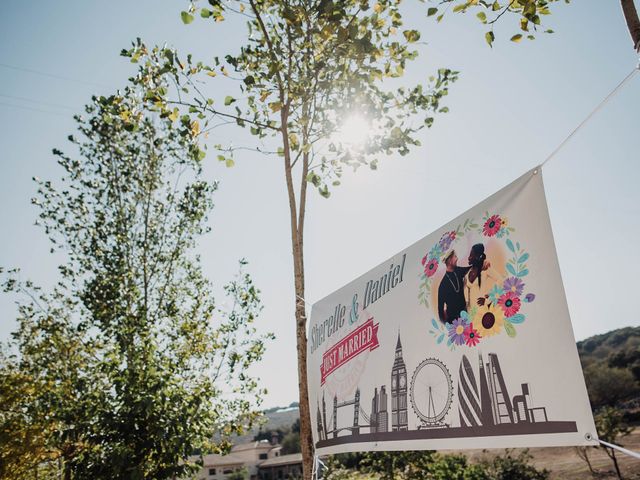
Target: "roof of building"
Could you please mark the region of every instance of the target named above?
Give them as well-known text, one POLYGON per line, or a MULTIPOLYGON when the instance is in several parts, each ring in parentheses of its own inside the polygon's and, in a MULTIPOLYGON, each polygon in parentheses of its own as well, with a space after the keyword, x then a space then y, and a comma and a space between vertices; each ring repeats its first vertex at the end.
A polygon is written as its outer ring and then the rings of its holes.
POLYGON ((203 463, 204 467, 224 466, 230 465, 249 464, 255 464, 257 459, 256 454, 256 450, 263 452, 276 448, 277 449, 282 448, 279 446, 275 446, 266 441, 257 441, 233 446, 230 452, 226 455, 214 454, 205 455, 203 458, 203 463))
POLYGON ((264 461, 259 464, 259 468, 270 467, 302 463, 302 453, 296 453, 294 454, 284 455, 277 457, 272 458, 264 461))
POLYGON ((232 447, 231 452, 238 452, 250 450, 261 449, 265 449, 270 450, 275 447, 267 439, 262 441, 257 441, 236 445, 232 447))
POLYGON ((251 452, 244 452, 236 454, 232 453, 225 455, 213 454, 205 455, 203 458, 203 467, 210 467, 232 465, 244 465, 245 463, 252 462, 254 459, 253 455, 250 455, 251 452))

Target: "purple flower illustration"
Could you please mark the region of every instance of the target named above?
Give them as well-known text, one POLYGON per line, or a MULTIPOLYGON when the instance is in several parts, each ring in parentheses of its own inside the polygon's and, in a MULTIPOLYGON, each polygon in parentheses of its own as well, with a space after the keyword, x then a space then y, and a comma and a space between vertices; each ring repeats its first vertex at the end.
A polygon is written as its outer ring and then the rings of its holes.
POLYGON ((536 297, 535 294, 531 293, 528 293, 525 297, 525 302, 529 303, 533 302, 536 297))
POLYGON ((439 242, 440 247, 443 252, 449 249, 449 248, 454 240, 455 240, 456 236, 455 232, 445 232, 447 233, 443 234, 439 242))
POLYGON ((448 334, 450 342, 459 345, 463 345, 465 342, 465 338, 464 333, 468 323, 464 318, 458 318, 453 321, 448 327, 448 334))
POLYGON ((505 280, 503 284, 503 288, 505 292, 509 292, 513 293, 518 296, 522 294, 524 286, 524 282, 516 277, 510 277, 505 280))

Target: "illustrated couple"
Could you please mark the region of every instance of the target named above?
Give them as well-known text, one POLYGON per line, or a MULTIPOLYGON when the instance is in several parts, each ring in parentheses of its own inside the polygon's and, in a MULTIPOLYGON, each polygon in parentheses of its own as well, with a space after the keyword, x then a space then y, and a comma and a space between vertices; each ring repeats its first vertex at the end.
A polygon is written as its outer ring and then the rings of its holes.
POLYGON ((484 246, 481 242, 472 246, 468 259, 469 266, 460 268, 457 264, 458 258, 454 249, 448 253, 444 260, 446 271, 438 289, 438 312, 440 320, 444 323, 450 323, 459 318, 462 311, 468 311, 474 304, 484 305, 489 290, 498 280, 498 275, 491 269, 491 265, 487 260, 484 246))

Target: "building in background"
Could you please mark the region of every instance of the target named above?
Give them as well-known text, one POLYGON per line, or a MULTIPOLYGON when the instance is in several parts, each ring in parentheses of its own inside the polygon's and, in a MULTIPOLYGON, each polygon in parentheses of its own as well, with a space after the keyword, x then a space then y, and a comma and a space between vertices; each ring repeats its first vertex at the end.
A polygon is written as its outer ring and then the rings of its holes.
POLYGON ((301 454, 281 455, 281 446, 265 440, 235 445, 227 455, 212 454, 203 456, 203 466, 200 472, 195 478, 199 480, 226 480, 230 475, 244 471, 246 480, 280 480, 301 478, 302 466, 301 454))

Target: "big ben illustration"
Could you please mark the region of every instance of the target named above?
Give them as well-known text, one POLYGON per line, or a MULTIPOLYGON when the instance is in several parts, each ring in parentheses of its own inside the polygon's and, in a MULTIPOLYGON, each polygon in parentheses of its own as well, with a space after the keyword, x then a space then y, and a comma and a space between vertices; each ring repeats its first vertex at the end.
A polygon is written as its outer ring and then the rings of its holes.
POLYGON ((395 357, 391 375, 392 418, 392 431, 399 431, 408 430, 407 395, 407 373, 405 364, 402 355, 402 347, 399 333, 395 353, 395 357))

